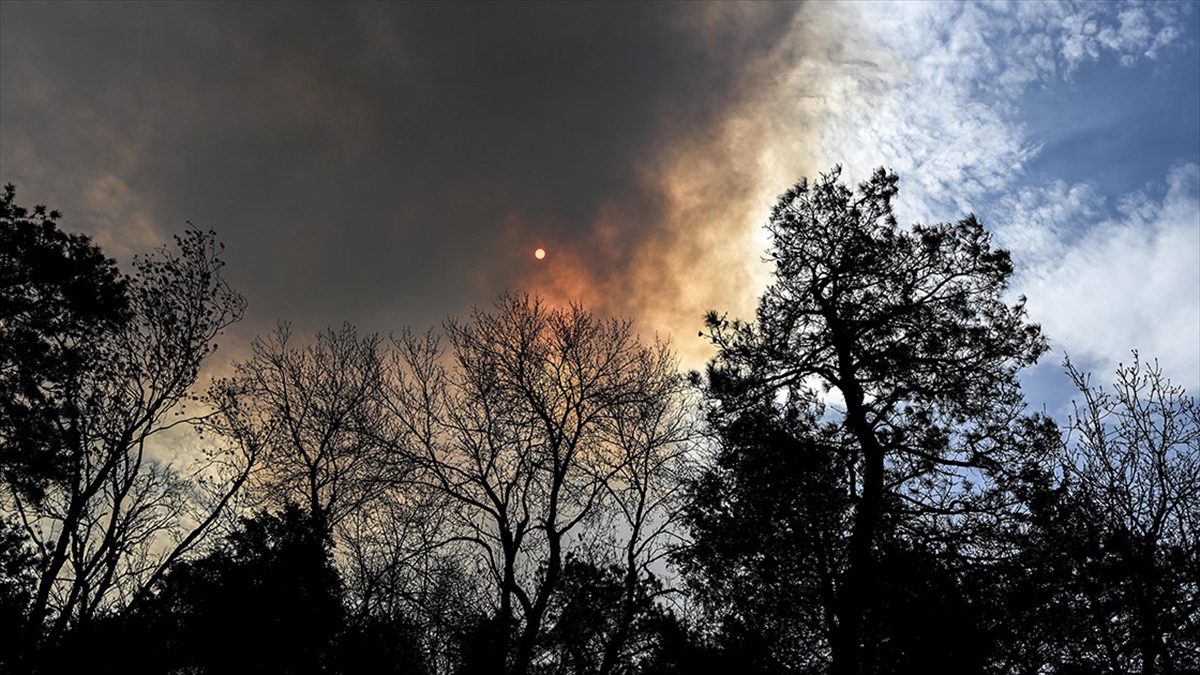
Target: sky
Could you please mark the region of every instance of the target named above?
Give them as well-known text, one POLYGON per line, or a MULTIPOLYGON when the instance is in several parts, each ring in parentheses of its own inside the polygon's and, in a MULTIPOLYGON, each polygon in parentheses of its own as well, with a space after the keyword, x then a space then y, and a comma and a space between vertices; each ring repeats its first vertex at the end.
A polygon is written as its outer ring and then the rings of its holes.
POLYGON ((423 329, 514 289, 535 292, 556 303, 576 300, 602 314, 633 317, 642 333, 670 338, 687 367, 700 367, 712 349, 696 335, 709 308, 749 319, 771 272, 761 260, 768 244, 762 225, 774 198, 797 180, 840 165, 852 181, 886 165, 902 178, 897 217, 904 223, 955 220, 973 211, 1015 259, 1012 298, 1022 294, 1055 350, 1025 376, 1030 402, 1060 413, 1070 393, 1061 358, 1106 375, 1135 348, 1194 393, 1200 384, 1200 4, 1185 3, 594 3, 518 4, 314 3, 34 3, 0 2, 0 181, 17 184, 19 202, 61 209, 63 229, 87 233, 119 261, 164 243, 190 223, 215 230, 226 245, 227 278, 250 301, 246 318, 226 337, 225 355, 241 354, 251 337, 286 319, 302 335, 348 320, 369 331, 423 329))

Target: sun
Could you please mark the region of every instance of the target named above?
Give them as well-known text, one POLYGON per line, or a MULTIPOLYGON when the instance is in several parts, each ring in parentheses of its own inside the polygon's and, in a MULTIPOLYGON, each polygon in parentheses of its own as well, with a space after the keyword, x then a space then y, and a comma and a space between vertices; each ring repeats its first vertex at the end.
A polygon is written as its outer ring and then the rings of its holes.
POLYGON ((534 252, 534 257, 539 260, 544 259, 546 255, 546 251, 542 248, 538 247, 534 252))

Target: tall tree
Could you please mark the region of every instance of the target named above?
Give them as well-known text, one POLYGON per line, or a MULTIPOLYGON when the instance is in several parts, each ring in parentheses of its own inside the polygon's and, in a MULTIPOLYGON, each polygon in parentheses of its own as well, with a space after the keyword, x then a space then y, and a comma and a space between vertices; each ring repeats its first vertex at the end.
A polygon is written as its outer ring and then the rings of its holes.
POLYGON ((1100 647, 1096 666, 1145 673, 1172 672, 1200 667, 1200 529, 1200 405, 1183 388, 1172 384, 1156 363, 1143 363, 1135 350, 1131 364, 1119 366, 1111 388, 1092 384, 1090 377, 1067 361, 1067 371, 1080 393, 1071 422, 1068 450, 1070 457, 1066 478, 1080 530, 1059 540, 1089 588, 1075 596, 1082 612, 1081 625, 1094 627, 1088 641, 1100 647))
POLYGON ((961 480, 961 470, 1001 471, 1020 452, 1011 429, 1024 408, 1015 374, 1046 351, 1039 327, 1026 323, 1022 300, 1011 306, 1003 299, 1012 267, 1007 251, 992 249, 989 235, 973 215, 954 223, 899 227, 891 211, 899 177, 881 169, 854 191, 839 182, 840 168, 815 180, 801 182, 781 196, 769 219, 774 280, 760 301, 755 323, 731 321, 710 312, 707 333, 720 351, 710 366, 710 379, 749 404, 787 385, 835 400, 826 414, 835 418, 854 479, 850 480, 854 509, 843 569, 836 582, 833 664, 835 673, 861 673, 864 617, 871 603, 872 569, 877 563, 876 549, 888 504, 953 513, 957 503, 947 490, 930 488, 934 482, 961 480))

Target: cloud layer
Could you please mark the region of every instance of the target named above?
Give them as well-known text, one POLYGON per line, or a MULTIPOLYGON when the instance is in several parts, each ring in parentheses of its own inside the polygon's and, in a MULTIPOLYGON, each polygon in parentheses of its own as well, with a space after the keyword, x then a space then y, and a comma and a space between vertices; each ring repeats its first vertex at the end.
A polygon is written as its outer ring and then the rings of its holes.
MULTIPOLYGON (((502 291, 535 283, 545 293, 588 300, 605 309, 637 311, 624 277, 632 265, 665 266, 670 256, 647 255, 659 239, 674 195, 661 189, 660 163, 719 129, 744 92, 748 72, 786 33, 794 7, 579 5, 298 5, 4 4, 0 174, 17 184, 23 199, 48 203, 66 212, 65 226, 93 233, 108 252, 121 257, 167 239, 187 221, 217 229, 229 245, 229 275, 251 300, 251 331, 287 317, 305 331, 346 318, 379 329, 431 323, 502 291), (550 250, 545 264, 535 268, 531 253, 537 244, 550 250)), ((725 170, 718 158, 704 157, 715 173, 725 170)))
POLYGON ((1058 347, 1104 364, 1139 346, 1192 388, 1200 384, 1196 165, 1200 151, 1170 135, 1119 175, 1087 163, 1099 139, 1150 148, 1132 100, 1122 118, 1109 114, 1131 82, 1195 108, 1196 86, 1178 66, 1196 61, 1196 22, 1187 3, 931 3, 448 5, 369 4, 317 5, 0 4, 0 176, 17 183, 23 200, 45 202, 68 213, 65 226, 93 233, 109 252, 122 258, 165 240, 187 220, 218 230, 229 245, 230 275, 252 302, 241 340, 284 317, 304 333, 347 318, 376 330, 429 324, 516 287, 638 319, 641 329, 673 338, 688 366, 700 366, 710 349, 695 336, 705 309, 748 317, 768 277, 762 223, 776 195, 799 178, 841 163, 852 179, 884 164, 901 174, 901 221, 947 220, 975 211, 1013 251, 1021 271, 1016 284, 1058 347), (1073 110, 1098 72, 1109 78, 1110 99, 1073 110), (549 253, 540 263, 531 254, 539 245, 549 253))
MULTIPOLYGON (((1099 221, 1073 242, 1059 238, 1040 247, 1047 257, 1019 279, 1021 288, 1029 296, 1030 313, 1042 323, 1059 353, 1066 352, 1108 374, 1120 362, 1129 362, 1129 349, 1138 349, 1145 359, 1157 358, 1168 375, 1194 392, 1200 381, 1200 166, 1188 164, 1172 170, 1166 180, 1166 191, 1160 198, 1140 191, 1118 201, 1119 217, 1099 221)), ((1071 195, 1087 195, 1086 186, 1068 189, 1066 203, 1072 204, 1071 195)), ((1086 218, 1090 207, 1081 204, 1069 214, 1086 218)), ((1051 212, 1048 223, 1059 219, 1051 212)), ((1059 228, 1050 227, 1051 236, 1059 228)))

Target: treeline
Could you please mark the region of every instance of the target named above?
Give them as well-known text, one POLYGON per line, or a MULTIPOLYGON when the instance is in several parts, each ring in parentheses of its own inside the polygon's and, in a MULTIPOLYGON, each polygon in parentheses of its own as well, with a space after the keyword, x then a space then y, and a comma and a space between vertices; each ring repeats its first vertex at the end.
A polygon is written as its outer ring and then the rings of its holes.
POLYGON ((12 185, 5 188, 0 219, 0 672, 586 674, 975 672, 980 673, 1193 672, 1200 668, 1200 416, 1194 398, 1136 355, 1103 387, 1066 362, 1078 394, 1074 415, 1058 422, 1027 408, 1016 377, 1048 351, 1044 335, 1006 295, 1013 264, 973 216, 954 223, 899 227, 891 214, 898 178, 882 170, 853 190, 834 171, 785 192, 768 220, 775 275, 751 323, 709 314, 704 334, 718 349, 705 373, 681 373, 668 345, 639 338, 632 324, 514 294, 432 332, 379 336, 345 326, 296 340, 285 323, 259 339, 224 378, 198 382, 223 330, 241 318, 246 303, 221 277, 221 247, 211 233, 189 230, 171 246, 137 258, 126 275, 86 237, 61 232, 56 212, 18 207, 12 185))

